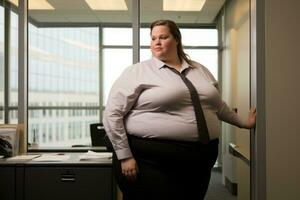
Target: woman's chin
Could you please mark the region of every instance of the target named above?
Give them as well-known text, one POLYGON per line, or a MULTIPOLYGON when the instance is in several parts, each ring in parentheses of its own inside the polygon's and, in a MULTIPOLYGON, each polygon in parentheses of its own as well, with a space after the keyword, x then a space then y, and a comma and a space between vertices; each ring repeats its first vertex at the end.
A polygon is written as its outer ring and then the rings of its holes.
POLYGON ((160 54, 153 54, 154 56, 155 57, 160 60, 164 61, 166 59, 164 55, 160 54))

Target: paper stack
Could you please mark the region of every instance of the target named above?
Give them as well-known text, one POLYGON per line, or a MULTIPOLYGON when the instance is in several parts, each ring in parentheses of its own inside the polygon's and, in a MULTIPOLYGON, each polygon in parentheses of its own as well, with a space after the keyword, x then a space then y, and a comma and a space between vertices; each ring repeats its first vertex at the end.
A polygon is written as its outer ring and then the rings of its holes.
POLYGON ((41 155, 18 155, 20 156, 16 156, 8 158, 7 160, 12 161, 22 161, 31 160, 40 156, 41 155))
POLYGON ((70 157, 70 155, 60 154, 45 154, 41 155, 41 156, 34 159, 33 160, 33 161, 40 162, 58 162, 67 161, 70 157))
POLYGON ((85 160, 86 161, 91 161, 102 160, 111 159, 112 157, 112 153, 110 152, 97 152, 91 151, 89 150, 88 152, 83 154, 79 156, 79 159, 83 161, 85 160))

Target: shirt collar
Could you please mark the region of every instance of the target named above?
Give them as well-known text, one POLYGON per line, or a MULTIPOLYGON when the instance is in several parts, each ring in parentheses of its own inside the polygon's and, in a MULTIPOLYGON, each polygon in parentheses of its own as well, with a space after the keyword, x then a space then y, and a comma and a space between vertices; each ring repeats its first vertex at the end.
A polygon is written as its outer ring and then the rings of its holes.
MULTIPOLYGON (((154 66, 158 69, 164 68, 166 64, 164 62, 153 56, 152 59, 154 66)), ((188 64, 184 59, 183 61, 181 71, 185 70, 186 68, 193 67, 193 66, 188 64)))

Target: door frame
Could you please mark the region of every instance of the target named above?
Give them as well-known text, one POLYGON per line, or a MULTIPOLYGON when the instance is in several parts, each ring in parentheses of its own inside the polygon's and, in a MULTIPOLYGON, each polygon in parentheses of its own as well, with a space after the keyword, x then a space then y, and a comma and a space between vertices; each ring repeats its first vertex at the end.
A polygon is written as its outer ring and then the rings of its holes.
POLYGON ((250 149, 251 164, 250 165, 250 196, 251 200, 266 200, 266 130, 265 107, 265 30, 264 32, 265 24, 264 10, 265 8, 265 0, 250 0, 250 102, 251 106, 256 106, 257 110, 257 121, 255 129, 251 130, 250 149))

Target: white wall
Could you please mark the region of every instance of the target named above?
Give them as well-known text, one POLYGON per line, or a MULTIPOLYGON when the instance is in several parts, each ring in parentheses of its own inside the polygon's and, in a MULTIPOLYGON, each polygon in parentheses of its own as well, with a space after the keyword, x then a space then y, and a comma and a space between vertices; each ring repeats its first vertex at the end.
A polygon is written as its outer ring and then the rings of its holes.
MULTIPOLYGON (((225 22, 224 37, 222 58, 222 96, 231 108, 238 108, 238 113, 244 117, 246 117, 249 109, 249 69, 250 65, 249 58, 250 54, 249 27, 249 0, 232 0, 227 2, 225 9, 225 22)), ((222 140, 223 176, 229 179, 233 183, 238 183, 238 196, 244 200, 246 196, 249 198, 249 167, 244 163, 239 161, 228 152, 228 144, 231 142, 243 147, 243 149, 249 149, 249 131, 240 129, 224 123, 222 125, 222 140), (241 174, 248 177, 240 177, 241 174)))
POLYGON ((299 21, 300 17, 300 0, 290 0, 286 1, 278 0, 265 0, 265 56, 266 114, 266 190, 268 200, 280 200, 284 199, 293 200, 300 200, 300 157, 300 105, 300 68, 299 64, 300 52, 300 25, 299 21))

